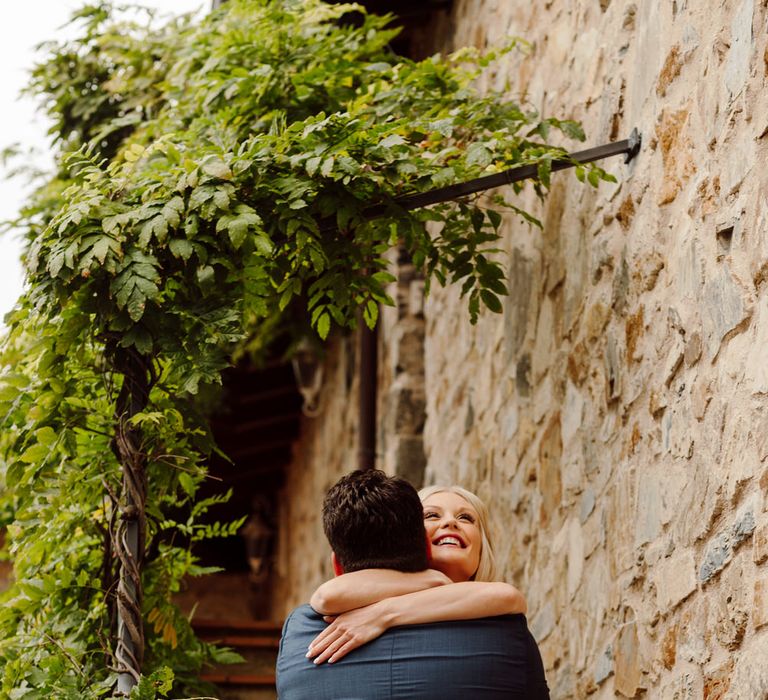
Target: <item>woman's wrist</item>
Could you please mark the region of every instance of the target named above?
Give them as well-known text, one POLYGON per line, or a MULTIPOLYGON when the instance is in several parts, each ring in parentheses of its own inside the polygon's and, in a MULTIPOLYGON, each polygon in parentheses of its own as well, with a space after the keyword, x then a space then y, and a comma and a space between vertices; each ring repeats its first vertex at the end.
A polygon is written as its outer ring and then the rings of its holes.
POLYGON ((383 599, 374 604, 370 607, 376 610, 377 616, 385 630, 401 624, 397 601, 397 597, 383 599))

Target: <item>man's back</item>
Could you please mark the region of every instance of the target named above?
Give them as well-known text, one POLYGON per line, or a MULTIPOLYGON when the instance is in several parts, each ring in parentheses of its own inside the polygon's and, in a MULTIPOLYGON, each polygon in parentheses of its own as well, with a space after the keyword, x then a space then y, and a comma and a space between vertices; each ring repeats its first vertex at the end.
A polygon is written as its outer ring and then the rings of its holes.
POLYGON ((304 656, 309 643, 326 626, 321 616, 306 605, 298 608, 285 621, 277 667, 277 683, 280 700, 385 700, 402 698, 447 700, 471 698, 481 700, 513 699, 542 700, 549 697, 539 653, 522 615, 511 615, 458 622, 446 622, 393 628, 377 639, 351 653, 336 664, 315 665, 304 656))

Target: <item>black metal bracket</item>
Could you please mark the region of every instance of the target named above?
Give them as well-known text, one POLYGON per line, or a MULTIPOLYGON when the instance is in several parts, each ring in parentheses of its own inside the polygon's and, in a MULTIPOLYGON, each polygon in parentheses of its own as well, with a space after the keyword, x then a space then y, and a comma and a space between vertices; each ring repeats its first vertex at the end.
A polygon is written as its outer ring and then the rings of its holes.
MULTIPOLYGON (((436 189, 421 193, 395 198, 394 203, 407 210, 415 209, 477 193, 482 191, 536 177, 538 172, 538 165, 525 165, 465 182, 436 189)), ((552 160, 551 171, 558 171, 621 154, 625 154, 625 163, 629 163, 638 153, 641 147, 642 139, 640 132, 635 127, 627 139, 602 145, 570 154, 566 159, 552 160)), ((379 205, 366 212, 374 217, 383 214, 385 210, 384 205, 379 205)))

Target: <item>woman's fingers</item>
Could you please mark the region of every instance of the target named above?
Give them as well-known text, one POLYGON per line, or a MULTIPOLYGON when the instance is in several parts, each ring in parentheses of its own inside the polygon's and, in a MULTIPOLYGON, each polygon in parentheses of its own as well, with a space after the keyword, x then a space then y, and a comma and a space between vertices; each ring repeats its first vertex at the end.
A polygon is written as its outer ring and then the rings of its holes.
POLYGON ((347 633, 341 633, 341 635, 330 643, 314 660, 314 664, 321 664, 328 660, 346 644, 349 642, 347 633))
POLYGON ((314 638, 310 644, 306 656, 309 658, 316 656, 326 650, 330 644, 331 644, 347 631, 339 625, 331 624, 314 638))
POLYGON ((360 646, 364 643, 364 640, 356 638, 350 638, 328 659, 328 663, 333 663, 341 659, 347 654, 360 646))

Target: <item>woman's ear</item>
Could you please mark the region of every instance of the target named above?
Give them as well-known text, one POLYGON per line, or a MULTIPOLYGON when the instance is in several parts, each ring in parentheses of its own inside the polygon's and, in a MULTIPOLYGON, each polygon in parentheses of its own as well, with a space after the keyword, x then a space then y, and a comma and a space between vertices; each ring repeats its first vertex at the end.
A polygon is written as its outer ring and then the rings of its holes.
POLYGON ((332 566, 335 576, 340 576, 344 574, 344 570, 337 557, 335 553, 332 550, 331 559, 332 566))

